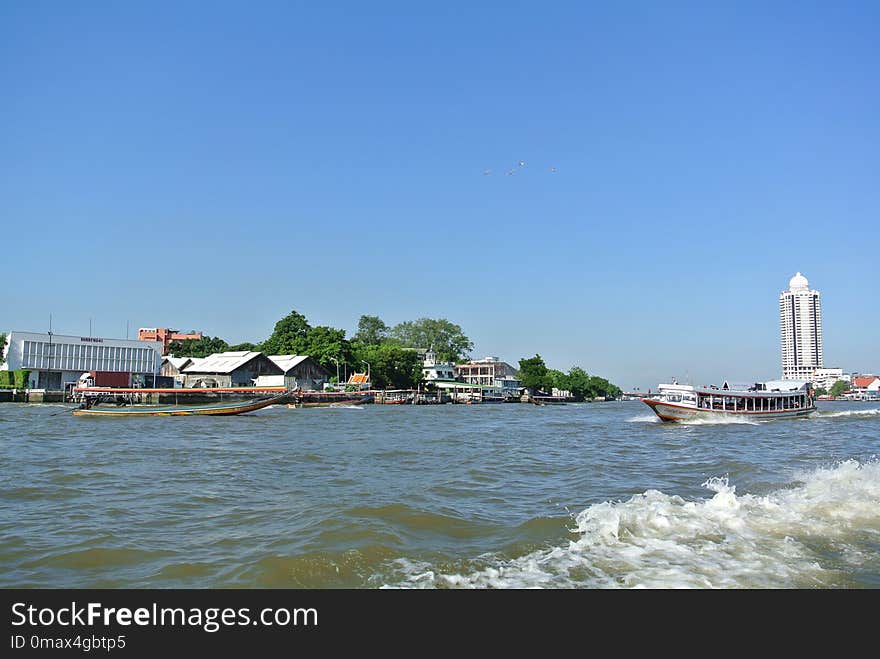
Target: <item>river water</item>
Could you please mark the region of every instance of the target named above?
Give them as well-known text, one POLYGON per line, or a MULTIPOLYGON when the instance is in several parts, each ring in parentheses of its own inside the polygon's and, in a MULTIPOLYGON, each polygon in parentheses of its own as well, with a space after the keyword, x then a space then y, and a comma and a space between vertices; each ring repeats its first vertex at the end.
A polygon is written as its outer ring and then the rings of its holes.
POLYGON ((743 588, 878 588, 880 579, 880 405, 868 403, 820 403, 820 411, 810 419, 718 424, 662 424, 639 401, 538 407, 530 405, 386 406, 305 409, 269 408, 238 417, 76 418, 57 405, 0 404, 0 559, 2 587, 203 588, 236 587, 373 588, 387 587, 566 588, 652 587, 743 588))

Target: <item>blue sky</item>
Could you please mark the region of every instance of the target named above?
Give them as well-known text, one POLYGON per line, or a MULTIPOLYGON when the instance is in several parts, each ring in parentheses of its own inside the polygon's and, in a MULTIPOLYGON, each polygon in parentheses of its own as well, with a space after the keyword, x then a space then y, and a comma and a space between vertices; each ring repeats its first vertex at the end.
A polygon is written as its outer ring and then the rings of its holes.
POLYGON ((101 335, 123 337, 127 325, 193 328, 234 342, 265 339, 277 319, 296 308, 313 322, 354 330, 361 314, 378 315, 390 324, 426 315, 460 323, 476 345, 475 356, 493 354, 512 362, 539 352, 555 369, 579 365, 628 389, 687 374, 697 382, 779 375, 778 294, 799 269, 823 295, 825 365, 879 372, 878 249, 880 245, 880 45, 876 39, 877 3, 618 3, 542 2, 424 3, 162 2, 13 2, 0 0, 0 219, 7 284, 0 293, 0 327, 42 331, 51 312, 57 332, 101 335))

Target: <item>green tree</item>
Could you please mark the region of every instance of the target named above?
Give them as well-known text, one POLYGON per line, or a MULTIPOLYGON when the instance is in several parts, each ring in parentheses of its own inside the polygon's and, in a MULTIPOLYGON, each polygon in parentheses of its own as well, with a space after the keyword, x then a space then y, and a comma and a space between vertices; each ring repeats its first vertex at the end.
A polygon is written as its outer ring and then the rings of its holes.
POLYGON ((186 357, 203 358, 215 353, 225 352, 231 348, 223 339, 216 337, 204 336, 199 339, 192 339, 172 342, 169 348, 169 353, 177 357, 186 357))
POLYGON ((422 318, 415 321, 407 321, 394 326, 389 333, 390 339, 405 347, 416 348, 432 348, 440 360, 460 362, 465 358, 473 348, 473 343, 463 332, 460 326, 452 323, 445 319, 422 318))
POLYGON ((260 346, 250 342, 244 342, 229 347, 229 351, 260 351, 260 346))
POLYGON ((302 351, 294 354, 300 354, 307 355, 329 370, 335 371, 334 357, 340 364, 353 363, 353 358, 351 344, 345 337, 345 330, 338 329, 326 326, 319 326, 309 329, 306 335, 302 351))
POLYGON ((839 380, 833 384, 829 392, 830 396, 837 397, 850 389, 850 383, 845 380, 839 380))
POLYGON ((548 370, 544 361, 537 353, 533 358, 519 360, 519 365, 520 377, 523 386, 533 391, 549 391, 552 387, 551 379, 548 375, 548 370))
POLYGON ((585 370, 577 366, 575 366, 570 369, 568 376, 568 389, 575 398, 582 401, 586 398, 592 398, 591 378, 585 370))
POLYGON ((7 338, 7 334, 4 332, 0 334, 0 366, 5 362, 5 350, 7 338))
POLYGON ((352 338, 366 345, 377 345, 386 341, 388 337, 389 329, 387 325, 377 316, 362 315, 359 320, 357 334, 352 338))
POLYGON ((403 389, 414 388, 421 379, 421 363, 416 352, 391 343, 372 345, 356 342, 353 345, 354 360, 359 367, 362 361, 368 363, 373 388, 380 389, 388 388, 403 389))
POLYGON ((276 323, 272 335, 262 343, 260 347, 261 351, 268 355, 289 354, 308 354, 306 350, 308 333, 312 329, 305 317, 294 310, 276 323))
POLYGON ((620 396, 622 392, 619 387, 610 383, 607 379, 596 376, 590 376, 590 397, 593 398, 597 397, 616 398, 620 396))
POLYGON ((547 369, 547 382, 549 389, 556 388, 562 390, 570 390, 570 384, 568 375, 561 371, 554 369, 547 369))

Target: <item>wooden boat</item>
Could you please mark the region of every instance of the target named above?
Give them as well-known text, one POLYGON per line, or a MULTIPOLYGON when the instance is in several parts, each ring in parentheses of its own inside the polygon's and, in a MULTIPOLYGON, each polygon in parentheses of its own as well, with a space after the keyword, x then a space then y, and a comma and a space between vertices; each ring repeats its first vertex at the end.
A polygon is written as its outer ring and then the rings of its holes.
POLYGON ((335 393, 321 392, 305 392, 298 394, 294 394, 291 401, 287 405, 288 408, 325 407, 361 405, 374 402, 375 395, 370 393, 344 392, 335 393))
POLYGON ((180 406, 160 407, 109 407, 103 408, 91 406, 74 409, 72 413, 76 416, 103 417, 132 417, 155 416, 185 416, 200 415, 223 416, 236 415, 254 411, 275 404, 283 403, 290 395, 286 392, 271 397, 225 404, 184 407, 180 406))
POLYGON ((537 405, 564 405, 568 402, 566 398, 546 395, 533 395, 531 401, 532 402, 537 405))
POLYGON ((677 383, 659 385, 659 393, 656 397, 640 399, 647 405, 664 421, 710 420, 727 418, 767 419, 801 417, 807 416, 816 411, 814 393, 810 381, 782 380, 746 384, 724 383, 722 387, 681 385, 677 383))

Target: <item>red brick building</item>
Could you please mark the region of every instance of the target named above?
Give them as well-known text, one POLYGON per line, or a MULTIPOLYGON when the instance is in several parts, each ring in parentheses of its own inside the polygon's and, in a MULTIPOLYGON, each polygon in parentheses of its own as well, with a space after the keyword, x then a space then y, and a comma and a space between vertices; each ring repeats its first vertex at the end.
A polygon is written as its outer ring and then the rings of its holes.
POLYGON ((140 328, 138 331, 138 339, 144 341, 160 341, 163 346, 163 355, 167 354, 170 345, 173 341, 196 340, 203 338, 202 332, 179 333, 179 330, 167 328, 140 328))

